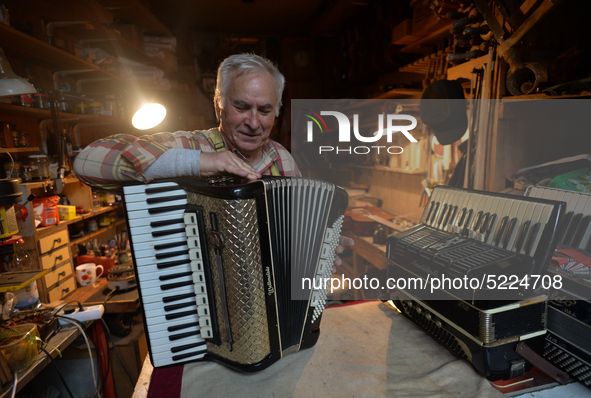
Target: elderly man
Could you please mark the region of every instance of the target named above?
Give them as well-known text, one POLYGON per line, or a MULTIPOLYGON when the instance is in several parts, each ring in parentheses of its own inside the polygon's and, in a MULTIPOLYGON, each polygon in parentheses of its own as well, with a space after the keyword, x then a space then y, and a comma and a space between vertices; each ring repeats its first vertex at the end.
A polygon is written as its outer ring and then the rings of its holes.
MULTIPOLYGON (((300 176, 300 172, 291 155, 284 147, 269 138, 275 118, 279 114, 285 79, 274 64, 265 58, 252 54, 241 54, 231 56, 224 60, 218 69, 217 84, 214 100, 215 111, 220 123, 218 128, 204 131, 161 133, 139 138, 122 134, 99 140, 91 144, 78 155, 74 164, 75 173, 83 181, 93 186, 108 189, 118 187, 123 181, 138 180, 147 182, 155 179, 188 176, 206 177, 229 173, 249 179, 257 179, 263 175, 300 176)), ((353 241, 348 238, 341 238, 341 244, 352 245, 353 241)), ((341 260, 337 258, 335 262, 338 266, 341 260)), ((339 247, 337 251, 342 252, 343 248, 339 247)))

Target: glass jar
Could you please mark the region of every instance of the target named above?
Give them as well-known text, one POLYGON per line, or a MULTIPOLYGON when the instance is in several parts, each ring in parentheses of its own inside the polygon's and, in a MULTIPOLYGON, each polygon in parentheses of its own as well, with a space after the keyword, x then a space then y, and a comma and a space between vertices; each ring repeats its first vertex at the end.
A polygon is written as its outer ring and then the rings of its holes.
POLYGON ((32 175, 31 177, 30 167, 32 166, 26 165, 21 165, 20 170, 20 177, 23 183, 27 183, 32 181, 32 175))
POLYGON ((35 108, 44 109, 50 109, 49 96, 46 94, 37 93, 39 94, 34 94, 32 95, 33 105, 35 108))
POLYGON ((70 99, 67 95, 67 92, 62 90, 57 90, 57 98, 58 110, 62 112, 72 112, 72 103, 70 99))
POLYGON ((29 147, 30 145, 30 139, 28 131, 24 131, 24 130, 19 132, 18 140, 19 144, 18 146, 21 147, 29 147))
POLYGON ((93 208, 95 211, 100 209, 101 207, 101 197, 95 192, 94 191, 92 195, 93 203, 93 208))
POLYGON ((47 160, 47 155, 30 155, 29 157, 30 169, 32 180, 37 181, 41 180, 41 181, 50 179, 48 159, 47 160))
POLYGON ((15 161, 14 163, 12 162, 4 162, 3 165, 4 172, 5 178, 18 178, 18 174, 20 167, 20 163, 15 161))

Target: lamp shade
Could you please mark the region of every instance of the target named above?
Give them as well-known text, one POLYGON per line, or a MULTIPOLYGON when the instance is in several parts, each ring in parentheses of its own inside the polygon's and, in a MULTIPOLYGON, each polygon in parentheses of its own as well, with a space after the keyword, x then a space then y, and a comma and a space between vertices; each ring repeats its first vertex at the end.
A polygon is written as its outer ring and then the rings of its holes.
POLYGON ((37 92, 33 85, 26 80, 18 76, 14 73, 6 56, 3 50, 0 47, 0 96, 8 96, 37 93, 37 92))

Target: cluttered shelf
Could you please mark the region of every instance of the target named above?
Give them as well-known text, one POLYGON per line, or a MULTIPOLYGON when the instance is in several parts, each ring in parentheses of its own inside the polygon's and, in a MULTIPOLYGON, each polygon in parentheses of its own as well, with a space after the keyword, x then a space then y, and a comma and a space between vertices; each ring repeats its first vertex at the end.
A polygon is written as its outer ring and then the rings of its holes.
POLYGON ((35 152, 39 151, 40 148, 38 147, 18 147, 14 148, 1 148, 4 150, 8 152, 9 153, 20 153, 35 152))
MULTIPOLYGON (((51 111, 48 109, 30 108, 17 105, 7 104, 0 103, 0 114, 4 114, 13 116, 28 117, 39 119, 51 119, 51 111)), ((124 124, 128 122, 123 119, 111 116, 96 114, 92 115, 92 114, 87 115, 70 113, 63 112, 59 112, 59 115, 62 120, 67 120, 68 123, 74 123, 78 122, 89 123, 103 123, 124 124)))
MULTIPOLYGON (((60 221, 60 226, 73 224, 87 219, 93 218, 99 215, 109 212, 118 210, 122 207, 120 205, 111 206, 103 207, 97 210, 93 210, 87 213, 79 215, 73 219, 69 220, 60 221)), ((43 227, 37 228, 36 232, 40 233, 52 228, 54 228, 53 224, 52 226, 43 227)))
POLYGON ((100 228, 96 231, 90 233, 81 237, 71 240, 70 245, 75 245, 89 241, 97 236, 106 232, 112 231, 125 224, 125 220, 119 220, 106 227, 100 228))

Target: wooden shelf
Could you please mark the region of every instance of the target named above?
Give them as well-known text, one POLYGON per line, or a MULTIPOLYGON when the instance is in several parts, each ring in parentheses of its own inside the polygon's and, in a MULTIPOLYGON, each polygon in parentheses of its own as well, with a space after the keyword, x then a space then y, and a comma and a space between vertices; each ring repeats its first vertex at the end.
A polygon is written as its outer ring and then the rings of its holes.
POLYGON ((33 64, 39 64, 53 71, 68 70, 91 70, 99 73, 100 77, 117 77, 93 64, 63 50, 23 33, 4 24, 0 24, 0 42, 2 42, 2 48, 5 52, 7 56, 29 61, 33 64))
POLYGON ((567 94, 552 96, 554 95, 548 95, 544 93, 532 94, 516 96, 507 96, 502 98, 503 102, 508 103, 512 100, 529 100, 552 99, 571 99, 578 98, 591 97, 591 91, 587 90, 584 90, 579 93, 573 94, 567 94))
MULTIPOLYGON (((17 116, 41 119, 51 119, 51 111, 47 109, 29 108, 16 105, 6 104, 0 104, 0 114, 5 114, 13 116, 17 116)), ((124 124, 128 122, 123 119, 111 116, 99 115, 85 115, 61 112, 59 112, 60 118, 63 119, 79 119, 77 120, 68 120, 67 123, 105 123, 124 124)))
POLYGON ((9 10, 13 7, 19 7, 31 14, 36 16, 47 22, 52 21, 91 21, 101 23, 113 23, 113 14, 105 9, 95 0, 59 0, 59 2, 55 2, 44 0, 28 0, 25 2, 21 0, 6 0, 2 2, 9 10))
POLYGON ((473 69, 481 66, 485 66, 487 63, 488 54, 472 59, 468 61, 453 67, 448 68, 447 73, 447 80, 454 80, 460 78, 465 78, 470 79, 470 75, 473 69))
POLYGON ((420 98, 423 90, 416 88, 407 88, 403 89, 393 89, 373 98, 374 99, 416 99, 420 98))
POLYGON ((428 173, 426 171, 416 170, 413 171, 400 169, 396 169, 385 166, 366 166, 356 165, 352 167, 363 169, 389 172, 401 174, 418 175, 424 174, 428 173))
POLYGON ((88 234, 79 238, 74 239, 69 242, 71 246, 86 242, 87 241, 94 238, 103 233, 112 231, 120 226, 125 224, 125 220, 118 220, 118 221, 106 227, 101 228, 94 232, 88 234))
POLYGON ((434 44, 435 45, 444 37, 451 34, 449 32, 451 25, 451 21, 450 21, 440 28, 425 36, 404 47, 400 51, 404 53, 427 54, 432 53, 434 44))
POLYGON ((124 38, 116 32, 102 24, 95 23, 93 24, 83 24, 61 27, 55 29, 65 32, 73 37, 77 37, 82 43, 87 44, 91 47, 99 47, 107 53, 116 57, 120 56, 147 65, 152 65, 164 70, 166 69, 166 65, 161 61, 147 55, 143 48, 140 48, 135 44, 124 38))
MULTIPOLYGON (((21 153, 36 152, 40 150, 40 148, 38 147, 18 147, 14 148, 3 148, 1 149, 5 150, 10 153, 21 153)), ((3 154, 1 150, 0 152, 0 155, 3 154)))
POLYGON ((91 211, 87 213, 80 215, 73 219, 69 220, 62 221, 58 224, 45 227, 41 227, 36 229, 36 233, 46 232, 49 229, 54 228, 57 226, 65 226, 69 225, 88 219, 93 218, 99 215, 110 212, 115 211, 121 208, 119 204, 117 206, 107 207, 103 207, 96 211, 91 211))
POLYGON ((97 0, 104 8, 111 12, 116 19, 124 20, 131 24, 135 25, 142 30, 144 30, 148 33, 172 37, 172 33, 154 16, 150 10, 145 7, 141 1, 137 0, 97 0))

